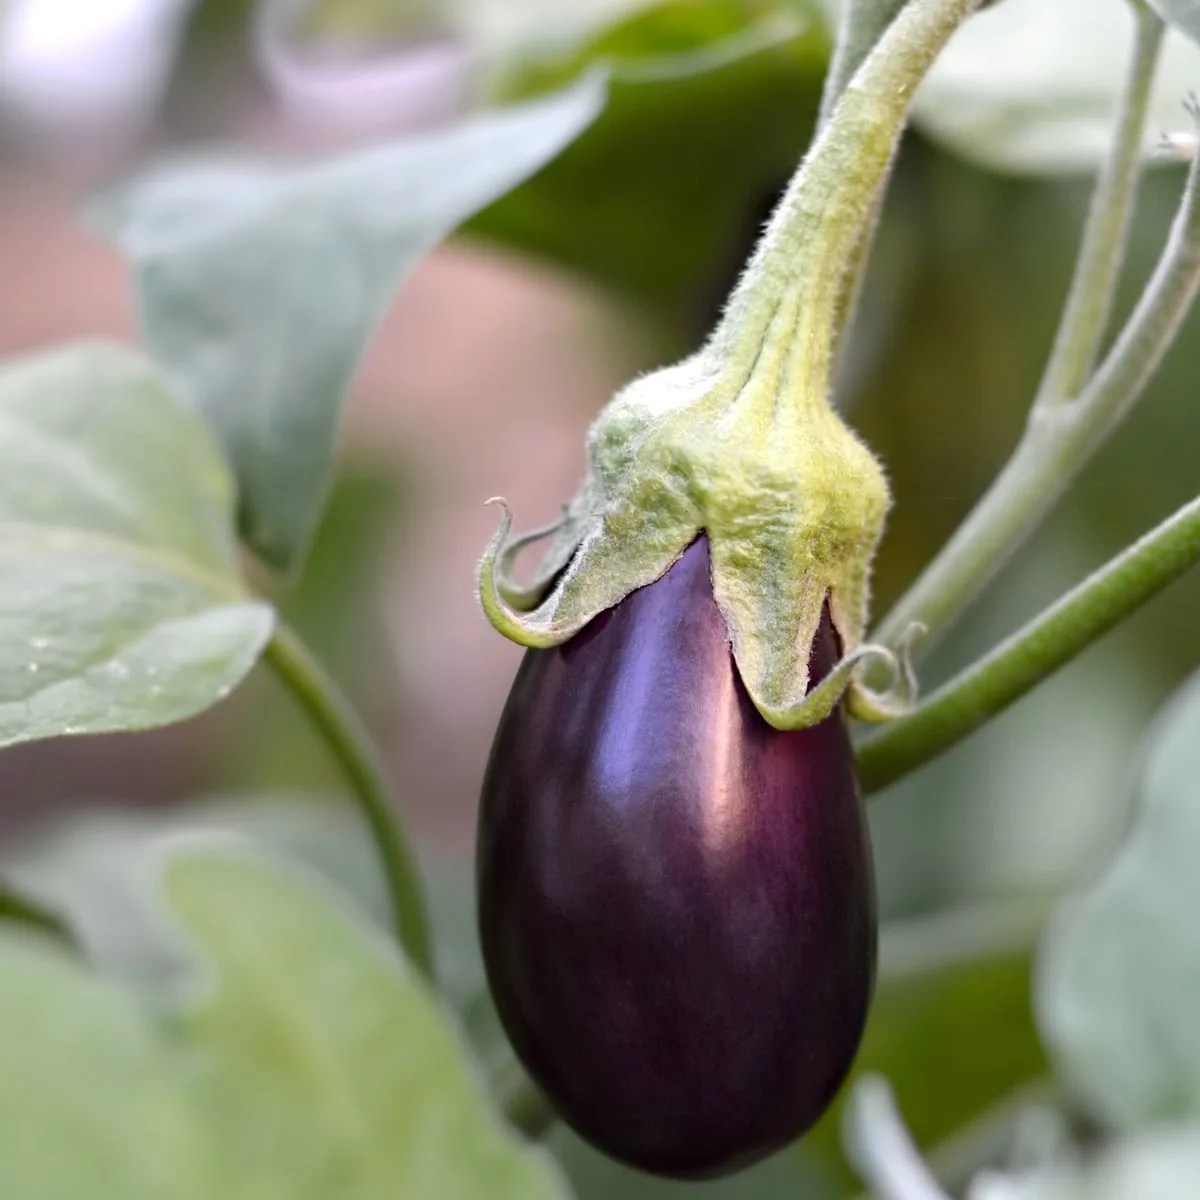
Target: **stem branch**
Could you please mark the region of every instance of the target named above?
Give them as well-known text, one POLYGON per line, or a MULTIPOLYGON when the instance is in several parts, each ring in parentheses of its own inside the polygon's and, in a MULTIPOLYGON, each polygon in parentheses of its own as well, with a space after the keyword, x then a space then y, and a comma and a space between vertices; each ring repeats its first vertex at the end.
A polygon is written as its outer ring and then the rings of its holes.
POLYGON ((425 908, 414 855, 396 819, 392 795, 376 748, 359 718, 336 684, 293 630, 280 623, 266 649, 265 658, 307 714, 347 776, 359 806, 371 830, 380 858, 390 895, 395 932, 411 960, 424 974, 432 976, 432 951, 425 908))
POLYGON ((1118 123, 1112 148, 1096 180, 1072 284, 1052 352, 1034 405, 1054 405, 1077 397, 1094 368, 1110 316, 1113 297, 1124 260, 1136 192, 1141 170, 1142 147, 1153 84, 1165 29, 1163 21, 1144 5, 1135 5, 1136 32, 1133 56, 1118 107, 1118 123))
POLYGON ((927 627, 921 650, 929 650, 1032 531, 1140 395, 1169 348, 1200 284, 1200 210, 1196 159, 1191 164, 1180 206, 1163 254, 1133 314, 1098 371, 1076 396, 1071 394, 1088 370, 1102 333, 1122 255, 1145 118, 1145 95, 1152 79, 1161 32, 1159 19, 1139 8, 1137 44, 1112 155, 1098 183, 1071 298, 1047 373, 1023 438, 1012 458, 966 520, 881 624, 873 639, 894 645, 914 621, 927 627))
POLYGON ((1200 560, 1200 497, 1190 502, 987 655, 930 696, 914 712, 887 725, 859 748, 859 776, 865 792, 877 791, 955 744, 1019 698, 1112 628, 1200 560))

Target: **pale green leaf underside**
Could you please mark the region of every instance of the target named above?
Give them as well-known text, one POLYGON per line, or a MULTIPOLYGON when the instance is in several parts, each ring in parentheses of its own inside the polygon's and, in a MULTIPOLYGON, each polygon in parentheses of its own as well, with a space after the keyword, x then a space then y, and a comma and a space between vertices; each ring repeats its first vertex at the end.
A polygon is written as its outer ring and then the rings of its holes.
POLYGON ((176 985, 140 1007, 134 991, 99 979, 58 944, 14 926, 0 927, 0 1194, 10 1200, 417 1200, 566 1200, 567 1189, 548 1156, 522 1146, 490 1108, 455 1033, 418 975, 333 890, 234 841, 194 836, 137 850, 130 871, 142 872, 142 895, 126 896, 132 911, 158 899, 156 920, 185 968, 176 985))
POLYGON ((1200 782, 1200 679, 1197 675, 1170 704, 1148 744, 1140 811, 1125 846, 1098 882, 1062 910, 1043 939, 1036 1003, 1042 1031, 1068 1080, 1100 1120, 1120 1128, 1140 1127, 1152 1121, 1183 1117, 1200 1118, 1200 958, 1200 782))
POLYGON ((1192 1124, 1160 1128, 1110 1144, 1089 1160, 1057 1161, 1022 1175, 1000 1176, 986 1171, 968 1191, 968 1200, 1194 1200, 1200 1175, 1200 1126, 1192 1124))
POLYGON ((246 597, 238 576, 231 479, 202 421, 175 401, 152 367, 136 354, 114 346, 87 343, 15 361, 0 368, 0 746, 62 734, 147 728, 188 717, 218 701, 249 672, 273 628, 273 610, 246 597))
POLYGON ((1151 6, 1167 21, 1195 40, 1200 42, 1200 0, 1150 0, 1151 6))
POLYGON ((163 883, 170 905, 189 930, 213 972, 211 984, 182 1017, 180 1031, 194 1049, 194 1077, 200 1099, 220 1131, 221 1142, 250 1186, 293 1200, 353 1197, 357 1200, 539 1200, 565 1196, 565 1186, 544 1154, 523 1149, 489 1109, 479 1082, 464 1060, 463 1046, 422 981, 367 922, 299 872, 239 853, 195 848, 170 860, 163 883))
POLYGON ((218 431, 239 481, 242 528, 250 544, 275 568, 292 568, 303 554, 327 492, 344 394, 366 344, 397 285, 420 257, 464 220, 543 165, 592 120, 604 100, 601 80, 591 75, 561 93, 520 107, 489 113, 446 130, 367 150, 331 163, 286 168, 245 161, 203 159, 163 168, 96 206, 94 219, 122 245, 134 264, 141 323, 147 346, 218 431))
POLYGON ((115 988, 92 977, 67 952, 49 940, 7 927, 0 929, 0 1167, 0 1195, 7 1200, 210 1200, 216 1196, 233 1197, 216 1173, 221 1155, 195 1104, 180 1085, 177 1065, 166 1053, 156 1033, 128 999, 115 988))

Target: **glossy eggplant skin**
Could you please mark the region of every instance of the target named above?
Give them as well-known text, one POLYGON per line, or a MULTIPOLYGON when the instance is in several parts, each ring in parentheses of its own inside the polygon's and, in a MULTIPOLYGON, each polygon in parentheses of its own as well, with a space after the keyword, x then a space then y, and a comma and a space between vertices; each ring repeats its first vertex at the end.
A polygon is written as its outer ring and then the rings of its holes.
MULTIPOLYGON (((565 1121, 604 1153, 646 1171, 690 1180, 728 1174, 781 1148, 813 1125, 837 1092, 858 1049, 874 981, 877 923, 873 874, 865 817, 841 709, 815 728, 776 732, 759 715, 741 684, 711 587, 707 539, 701 536, 660 580, 633 593, 561 647, 526 652, 498 728, 483 788, 477 852, 480 933, 488 978, 500 1018, 520 1059, 565 1121)), ((839 649, 826 612, 810 661, 816 680, 836 661, 839 649)))

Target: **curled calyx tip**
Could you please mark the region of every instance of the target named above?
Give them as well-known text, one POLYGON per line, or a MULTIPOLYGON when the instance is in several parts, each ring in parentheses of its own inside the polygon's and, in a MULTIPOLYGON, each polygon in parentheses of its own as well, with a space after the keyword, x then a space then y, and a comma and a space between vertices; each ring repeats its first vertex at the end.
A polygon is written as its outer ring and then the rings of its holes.
POLYGON ((540 628, 525 617, 519 606, 512 603, 506 596, 502 576, 506 563, 510 563, 515 555, 512 547, 518 543, 525 544, 537 539, 532 533, 510 541, 513 518, 512 508, 503 497, 492 497, 485 504, 500 507, 502 511, 500 524, 485 548, 477 573, 477 594, 486 617, 496 630, 511 640, 528 647, 544 648, 561 643, 566 638, 560 629, 551 626, 540 628))

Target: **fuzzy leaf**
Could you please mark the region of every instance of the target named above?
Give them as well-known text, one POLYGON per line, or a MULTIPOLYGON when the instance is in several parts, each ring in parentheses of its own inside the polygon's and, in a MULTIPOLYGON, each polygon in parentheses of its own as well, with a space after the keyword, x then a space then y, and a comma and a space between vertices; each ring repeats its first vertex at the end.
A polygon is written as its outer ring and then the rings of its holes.
POLYGON ((161 168, 96 205, 93 219, 123 247, 134 268, 141 327, 148 347, 215 429, 234 467, 239 482, 241 527, 248 542, 270 566, 294 569, 308 545, 328 492, 341 409, 350 380, 383 311, 409 269, 460 223, 539 168, 591 121, 603 104, 604 86, 593 73, 560 92, 522 106, 490 112, 445 130, 377 147, 332 162, 289 167, 217 158, 196 159, 161 168))
POLYGON ((248 674, 272 631, 273 611, 246 596, 238 575, 231 480, 214 443, 198 417, 178 405, 152 367, 134 353, 112 346, 87 343, 13 362, 0 369, 0 746, 62 734, 150 728, 185 718, 214 705, 248 674))
POLYGON ((1039 1025, 1065 1076, 1098 1119, 1114 1127, 1135 1128, 1153 1121, 1200 1116, 1200 1024, 1196 1019, 1200 982, 1200 929, 1194 917, 1200 905, 1200 792, 1200 679, 1197 675, 1170 704, 1149 739, 1140 808, 1128 839, 1113 863, 1093 886, 1062 906, 1042 943, 1036 993, 1039 1025))

